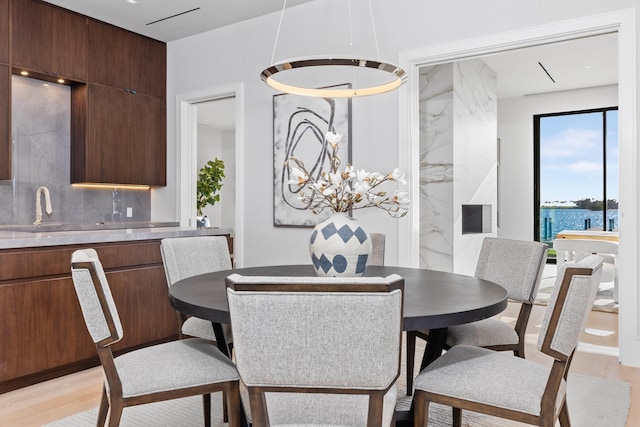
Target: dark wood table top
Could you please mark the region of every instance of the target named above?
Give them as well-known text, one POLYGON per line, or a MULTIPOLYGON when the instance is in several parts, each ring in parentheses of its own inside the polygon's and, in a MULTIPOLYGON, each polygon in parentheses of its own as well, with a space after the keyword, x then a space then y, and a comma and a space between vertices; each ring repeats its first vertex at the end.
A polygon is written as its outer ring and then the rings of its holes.
MULTIPOLYGON (((499 314, 507 307, 507 293, 505 289, 494 283, 473 277, 451 273, 422 269, 387 266, 368 266, 364 276, 385 276, 396 273, 405 279, 403 329, 409 331, 439 328, 476 321, 499 314)), ((311 265, 284 265, 236 269, 204 274, 182 280, 169 287, 169 297, 171 305, 178 311, 217 323, 229 323, 230 319, 225 288, 225 278, 234 273, 253 276, 316 276, 311 265)))

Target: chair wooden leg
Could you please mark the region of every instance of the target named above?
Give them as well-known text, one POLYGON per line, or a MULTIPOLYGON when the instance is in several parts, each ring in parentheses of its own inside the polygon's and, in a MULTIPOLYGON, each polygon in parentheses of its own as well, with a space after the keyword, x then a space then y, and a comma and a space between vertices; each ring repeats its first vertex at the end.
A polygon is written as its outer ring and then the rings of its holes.
POLYGON ((414 367, 415 355, 416 335, 414 331, 406 331, 406 374, 407 396, 411 396, 413 391, 413 383, 414 367))
POLYGON ((452 426, 455 427, 461 427, 462 413, 462 409, 453 407, 452 410, 452 415, 453 419, 452 426))
POLYGON ((413 401, 414 409, 414 427, 427 427, 428 421, 429 401, 425 399, 425 397, 422 391, 418 390, 415 394, 413 401))
POLYGON ((107 427, 119 427, 123 409, 122 401, 120 400, 112 399, 108 412, 107 417, 107 427))
POLYGON ((109 407, 109 403, 107 395, 106 389, 103 385, 101 400, 98 415, 97 423, 97 427, 104 427, 105 425, 107 414, 109 407))
POLYGON ((563 427, 569 427, 571 426, 569 414, 566 401, 565 402, 562 407, 559 416, 560 426, 563 427))
POLYGON ((223 396, 227 396, 223 402, 223 406, 227 408, 228 414, 228 419, 229 427, 240 427, 242 423, 241 420, 241 401, 239 387, 239 382, 233 382, 223 391, 223 396))
POLYGON ((209 394, 202 394, 203 404, 204 427, 211 427, 211 395, 209 394))
POLYGON ((226 393, 227 392, 223 390, 222 393, 222 398, 223 416, 223 420, 225 423, 228 422, 228 410, 226 402, 227 398, 226 393))

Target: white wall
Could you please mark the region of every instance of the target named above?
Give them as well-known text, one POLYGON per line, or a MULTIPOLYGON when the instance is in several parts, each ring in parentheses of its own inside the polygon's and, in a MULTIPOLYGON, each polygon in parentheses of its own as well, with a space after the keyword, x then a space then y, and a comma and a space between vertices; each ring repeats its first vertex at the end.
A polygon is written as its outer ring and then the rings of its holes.
MULTIPOLYGON (((167 126, 168 136, 167 187, 152 192, 152 218, 158 220, 177 219, 179 210, 177 192, 178 163, 176 98, 181 95, 216 87, 243 85, 244 120, 242 127, 244 160, 241 165, 247 180, 238 205, 243 207, 239 246, 244 248, 240 265, 250 266, 278 263, 308 263, 307 240, 309 229, 274 228, 272 216, 272 91, 260 81, 259 74, 269 63, 280 13, 275 13, 238 24, 169 43, 167 54, 167 126)), ((397 62, 402 52, 480 38, 632 8, 633 23, 626 25, 625 39, 634 38, 633 58, 640 58, 640 31, 636 31, 636 23, 639 19, 637 0, 552 0, 522 1, 503 0, 440 2, 436 4, 422 0, 404 0, 400 3, 389 0, 373 1, 381 56, 397 62)), ((398 91, 378 96, 353 100, 353 159, 356 167, 371 170, 392 170, 407 154, 398 150, 398 135, 407 135, 409 130, 399 130, 399 99, 407 85, 398 91)), ((315 1, 286 10, 286 22, 294 27, 292 32, 281 34, 280 49, 298 48, 287 56, 315 53, 316 48, 344 39, 344 34, 330 27, 340 16, 325 11, 325 1, 315 1), (326 26, 319 30, 308 30, 313 22, 326 26)), ((625 117, 635 125, 624 132, 632 138, 622 141, 630 153, 620 162, 628 174, 626 183, 621 183, 621 194, 633 192, 628 221, 629 237, 621 240, 621 251, 625 244, 629 255, 620 254, 631 263, 638 251, 637 188, 637 171, 631 166, 638 162, 637 140, 635 120, 625 117)), ((621 348, 630 363, 640 366, 640 319, 638 312, 640 293, 634 288, 621 291, 621 298, 629 301, 630 310, 621 307, 621 348)), ((370 210, 356 214, 370 230, 387 233, 387 264, 405 263, 397 257, 400 246, 406 243, 398 240, 399 223, 409 219, 393 220, 381 211, 370 210)), ((627 87, 634 94, 625 114, 631 114, 637 107, 639 75, 630 75, 628 66, 620 69, 629 83, 627 87)), ((627 52, 620 52, 621 61, 628 65, 627 52)), ((634 279, 640 274, 635 266, 629 275, 634 279)), ((505 233, 516 233, 515 227, 505 227, 505 233)), ((520 179, 518 171, 509 179, 520 179)), ((507 219, 503 211, 502 222, 507 219)))
MULTIPOLYGON (((275 93, 260 81, 259 72, 270 63, 279 17, 277 13, 173 42, 168 44, 168 178, 170 185, 154 194, 154 212, 161 211, 163 216, 177 216, 175 180, 176 172, 176 96, 213 87, 243 83, 245 90, 245 159, 244 166, 248 179, 244 199, 245 208, 243 230, 244 266, 289 262, 307 262, 306 236, 310 233, 308 229, 275 229, 272 225, 272 97, 275 93)), ((441 2, 437 7, 420 0, 405 0, 401 8, 389 0, 374 2, 374 15, 382 57, 396 62, 400 51, 505 31, 635 6, 635 0, 613 0, 605 3, 598 0, 557 2, 553 0, 533 2, 517 2, 494 0, 480 3, 468 0, 463 4, 441 2)), ((398 163, 397 139, 398 131, 398 93, 392 93, 353 100, 353 159, 356 167, 384 171, 393 169, 398 163)), ((322 0, 287 9, 283 27, 278 46, 283 55, 309 53, 329 42, 341 41, 342 33, 327 28, 312 40, 302 39, 311 21, 332 22, 322 0)), ((356 213, 371 229, 387 234, 387 262, 397 264, 397 221, 387 217, 385 213, 369 211, 356 213)))
POLYGON ((618 106, 618 89, 617 85, 603 87, 502 99, 498 99, 498 136, 500 140, 501 173, 500 178, 500 226, 497 233, 501 237, 522 240, 534 240, 534 208, 533 191, 534 169, 533 152, 534 148, 533 133, 533 115, 569 111, 573 111, 618 106))

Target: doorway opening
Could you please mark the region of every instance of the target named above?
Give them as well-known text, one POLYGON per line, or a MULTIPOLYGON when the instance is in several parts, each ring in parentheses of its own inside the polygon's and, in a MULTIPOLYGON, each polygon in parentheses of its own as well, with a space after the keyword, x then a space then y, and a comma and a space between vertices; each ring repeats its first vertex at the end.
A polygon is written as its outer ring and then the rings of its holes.
POLYGON ((177 203, 179 207, 179 220, 182 227, 196 228, 197 208, 196 204, 197 182, 198 173, 201 167, 198 152, 203 151, 201 162, 206 162, 211 156, 225 159, 225 175, 220 202, 213 206, 212 218, 216 218, 211 225, 229 230, 234 240, 233 252, 235 264, 238 268, 243 266, 244 240, 243 228, 244 208, 243 198, 244 190, 244 167, 243 163, 244 153, 244 97, 242 84, 237 84, 177 95, 177 133, 178 137, 177 156, 177 203))
POLYGON ((228 97, 195 103, 197 122, 197 155, 196 166, 198 171, 211 160, 221 160, 224 165, 224 177, 222 181, 222 187, 219 193, 221 199, 213 205, 208 205, 202 209, 202 214, 207 216, 209 226, 213 228, 224 228, 235 229, 235 152, 236 140, 235 97, 228 97))

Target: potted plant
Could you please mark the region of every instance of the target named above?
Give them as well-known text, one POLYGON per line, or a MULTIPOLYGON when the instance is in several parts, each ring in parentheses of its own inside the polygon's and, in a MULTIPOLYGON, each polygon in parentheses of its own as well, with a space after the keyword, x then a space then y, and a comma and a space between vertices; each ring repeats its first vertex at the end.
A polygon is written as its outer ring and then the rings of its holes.
POLYGON ((214 160, 210 160, 200 169, 197 184, 197 213, 198 227, 210 227, 209 221, 207 217, 203 215, 202 209, 209 205, 213 205, 221 200, 219 192, 222 187, 222 179, 225 177, 224 172, 224 162, 216 157, 214 160))

